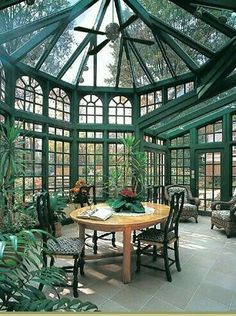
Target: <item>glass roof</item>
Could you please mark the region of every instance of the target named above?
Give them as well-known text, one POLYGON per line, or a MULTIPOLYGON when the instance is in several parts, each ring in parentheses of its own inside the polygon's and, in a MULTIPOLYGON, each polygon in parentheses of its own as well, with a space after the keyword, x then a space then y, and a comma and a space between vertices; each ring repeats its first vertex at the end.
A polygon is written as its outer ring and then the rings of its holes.
POLYGON ((204 1, 204 5, 199 5, 200 1, 193 1, 189 2, 178 0, 91 0, 35 0, 34 5, 27 5, 25 1, 17 0, 8 1, 4 0, 0 2, 0 41, 1 49, 8 54, 12 61, 16 63, 24 63, 39 71, 49 74, 60 80, 65 81, 76 86, 140 87, 147 86, 168 78, 174 78, 188 72, 198 73, 214 56, 225 45, 236 35, 236 15, 233 9, 229 6, 214 5, 214 1, 204 1))

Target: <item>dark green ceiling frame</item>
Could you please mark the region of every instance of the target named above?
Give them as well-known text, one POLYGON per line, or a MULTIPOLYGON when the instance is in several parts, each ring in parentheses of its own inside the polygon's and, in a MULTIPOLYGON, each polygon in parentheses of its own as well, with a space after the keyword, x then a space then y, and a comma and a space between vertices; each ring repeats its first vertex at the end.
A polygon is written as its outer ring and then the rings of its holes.
POLYGON ((16 4, 18 4, 25 1, 26 0, 1 0, 0 3, 0 10, 6 9, 7 8, 16 4))
MULTIPOLYGON (((231 10, 235 11, 236 9, 236 4, 235 0, 183 0, 180 2, 185 2, 189 4, 202 5, 219 8, 231 10)), ((169 0, 171 1, 173 0, 169 0)))
MULTIPOLYGON (((228 25, 220 23, 218 19, 215 16, 208 12, 203 10, 201 14, 201 18, 200 19, 211 26, 219 31, 229 37, 232 37, 236 35, 236 30, 232 27, 228 25)), ((170 1, 179 6, 190 13, 194 15, 196 10, 196 6, 193 6, 191 1, 175 0, 170 0, 170 1), (187 3, 191 3, 191 5, 189 4, 187 3)), ((224 1, 214 1, 220 3, 218 2, 224 3, 224 1)))

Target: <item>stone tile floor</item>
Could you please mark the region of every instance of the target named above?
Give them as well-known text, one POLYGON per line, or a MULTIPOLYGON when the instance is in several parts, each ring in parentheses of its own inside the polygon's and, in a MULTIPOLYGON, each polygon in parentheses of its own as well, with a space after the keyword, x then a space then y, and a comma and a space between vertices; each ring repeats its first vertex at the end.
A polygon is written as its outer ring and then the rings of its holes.
MULTIPOLYGON (((172 275, 172 282, 166 281, 164 272, 154 270, 142 267, 139 274, 135 274, 135 252, 132 258, 132 282, 128 284, 123 284, 121 280, 122 264, 122 257, 116 257, 97 260, 90 260, 85 263, 85 276, 80 277, 79 286, 79 298, 83 301, 89 301, 96 304, 102 312, 151 312, 155 313, 162 312, 190 312, 194 313, 205 312, 236 312, 236 237, 226 238, 225 232, 216 228, 210 229, 210 217, 200 216, 198 224, 190 220, 187 222, 180 223, 180 256, 182 271, 178 273, 174 265, 171 267, 172 275)), ((78 235, 78 226, 74 224, 63 226, 63 234, 78 235)), ((99 241, 99 252, 112 250, 116 253, 117 249, 112 248, 110 241, 99 241)), ((122 236, 117 232, 117 247, 119 250, 122 246, 121 240, 122 236)), ((71 296, 70 288, 65 288, 61 293, 66 296, 71 296)), ((91 253, 91 248, 86 246, 86 253, 91 253)))

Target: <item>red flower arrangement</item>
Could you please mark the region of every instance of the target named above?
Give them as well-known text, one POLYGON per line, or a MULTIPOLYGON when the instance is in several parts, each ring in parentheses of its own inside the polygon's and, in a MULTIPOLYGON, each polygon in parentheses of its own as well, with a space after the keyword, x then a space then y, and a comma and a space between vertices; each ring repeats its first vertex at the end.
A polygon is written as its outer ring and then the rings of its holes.
POLYGON ((107 204, 113 208, 116 212, 124 212, 141 213, 145 213, 145 209, 141 202, 141 196, 132 191, 131 189, 127 188, 123 188, 119 193, 118 198, 116 199, 112 199, 107 201, 107 204))

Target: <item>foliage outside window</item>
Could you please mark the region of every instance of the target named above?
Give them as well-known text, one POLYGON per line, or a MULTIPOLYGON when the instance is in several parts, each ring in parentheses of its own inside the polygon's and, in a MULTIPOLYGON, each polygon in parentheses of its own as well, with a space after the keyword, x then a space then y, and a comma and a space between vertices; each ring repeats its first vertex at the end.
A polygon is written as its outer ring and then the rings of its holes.
POLYGON ((218 142, 222 142, 223 137, 222 128, 222 120, 219 120, 219 121, 209 124, 198 129, 198 143, 207 143, 218 142))
POLYGON ((177 137, 171 140, 171 146, 189 146, 190 144, 190 134, 184 134, 184 135, 177 137))
POLYGON ((70 131, 62 128, 55 127, 49 126, 48 133, 50 134, 59 136, 70 137, 70 131))
POLYGON ((19 200, 23 200, 25 202, 32 202, 33 198, 33 194, 42 189, 42 150, 43 152, 42 143, 42 139, 38 137, 32 136, 25 136, 21 136, 23 143, 21 146, 23 149, 23 158, 25 162, 24 166, 23 175, 17 178, 15 182, 16 193, 19 200))
POLYGON ((48 142, 48 187, 50 191, 61 191, 68 194, 70 186, 69 180, 70 176, 70 143, 65 141, 59 140, 51 140, 51 138, 48 142))
POLYGON ((146 184, 147 186, 152 185, 164 185, 165 183, 165 154, 160 152, 145 151, 147 164, 146 171, 146 184))
POLYGON ((68 96, 65 92, 65 91, 59 88, 55 88, 50 91, 49 95, 48 114, 49 117, 68 122, 70 121, 70 101, 68 96))
POLYGON ((5 101, 5 93, 6 83, 5 72, 1 62, 0 60, 0 99, 1 101, 5 101))
POLYGON ((86 95, 80 100, 79 105, 79 123, 94 123, 99 124, 103 123, 103 106, 102 102, 97 96, 93 95, 86 95))
POLYGON ((177 98, 194 89, 194 84, 193 82, 189 82, 187 83, 186 83, 171 87, 167 89, 167 95, 168 101, 172 100, 177 98))
POLYGON ((78 179, 84 178, 87 184, 96 185, 96 191, 97 197, 101 197, 103 194, 103 189, 102 191, 103 185, 103 143, 79 143, 78 148, 78 179))
POLYGON ((42 132, 42 124, 35 123, 27 121, 17 120, 16 123, 18 125, 20 125, 23 130, 29 131, 42 132))
POLYGON ((132 106, 130 102, 126 97, 122 96, 116 96, 110 101, 109 106, 109 111, 108 118, 109 124, 124 124, 128 125, 132 124, 132 106))
POLYGON ((232 141, 235 141, 236 139, 236 114, 232 115, 232 141))
POLYGON ((100 132, 86 131, 79 131, 78 133, 78 137, 84 139, 84 138, 93 139, 102 139, 103 137, 103 132, 99 131, 100 132))
POLYGON ((16 81, 15 98, 15 108, 21 110, 34 113, 37 114, 42 114, 43 112, 43 95, 41 87, 38 82, 34 79, 28 76, 23 76, 16 81))
POLYGON ((171 152, 171 162, 170 166, 171 170, 171 183, 175 184, 190 185, 190 149, 187 148, 183 149, 172 149, 171 152))
POLYGON ((160 90, 156 90, 158 91, 151 92, 140 96, 140 116, 142 116, 162 106, 162 91, 160 90))

